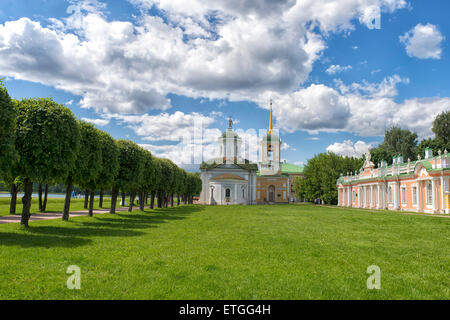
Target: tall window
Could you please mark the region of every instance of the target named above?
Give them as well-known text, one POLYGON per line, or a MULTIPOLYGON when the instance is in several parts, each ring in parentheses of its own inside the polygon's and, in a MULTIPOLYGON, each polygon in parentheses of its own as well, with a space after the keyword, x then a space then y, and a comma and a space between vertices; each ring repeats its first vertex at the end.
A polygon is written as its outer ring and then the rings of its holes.
POLYGON ((412 188, 412 202, 414 205, 417 204, 417 187, 415 186, 413 187, 412 188))
POLYGON ((402 204, 406 204, 406 187, 402 187, 401 190, 401 200, 402 204))
POLYGON ((355 201, 355 194, 356 194, 354 190, 353 189, 352 196, 352 200, 353 204, 355 201))
POLYGON ((393 186, 389 186, 388 191, 388 200, 391 205, 393 202, 392 187, 393 186))
POLYGON ((432 184, 430 183, 428 183, 426 188, 427 196, 427 205, 432 205, 433 201, 432 186, 432 184))
POLYGON ((231 193, 231 191, 228 187, 228 189, 226 189, 226 197, 230 197, 231 193))

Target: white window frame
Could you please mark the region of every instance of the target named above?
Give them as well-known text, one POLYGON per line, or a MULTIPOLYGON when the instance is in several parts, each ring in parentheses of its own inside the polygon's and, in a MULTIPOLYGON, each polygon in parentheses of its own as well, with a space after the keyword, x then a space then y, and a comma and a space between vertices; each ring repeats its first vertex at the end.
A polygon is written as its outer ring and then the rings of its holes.
POLYGON ((406 186, 404 185, 402 186, 401 187, 401 202, 402 206, 405 206, 407 203, 407 195, 406 186))
POLYGON ((391 184, 389 187, 388 185, 388 202, 389 204, 393 204, 393 189, 391 184))
POLYGON ((412 205, 416 206, 417 204, 417 189, 418 191, 417 185, 413 185, 411 188, 412 198, 412 205))
POLYGON ((433 189, 432 191, 433 186, 431 181, 428 181, 426 185, 426 203, 427 207, 432 207, 433 203, 433 189))

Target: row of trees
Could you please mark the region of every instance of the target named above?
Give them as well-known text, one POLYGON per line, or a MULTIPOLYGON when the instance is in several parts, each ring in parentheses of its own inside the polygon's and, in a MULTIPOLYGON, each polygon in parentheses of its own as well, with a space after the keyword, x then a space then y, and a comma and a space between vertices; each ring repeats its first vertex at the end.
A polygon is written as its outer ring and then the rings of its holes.
MULTIPOLYGON (((28 227, 33 187, 33 182, 38 182, 41 191, 43 185, 65 183, 66 193, 63 211, 63 220, 69 220, 70 205, 72 192, 75 185, 85 191, 85 205, 89 210, 89 215, 93 214, 95 192, 100 191, 100 208, 103 204, 103 194, 105 190, 112 190, 110 213, 115 213, 117 199, 121 191, 123 198, 127 192, 130 196, 129 212, 133 209, 135 198, 139 198, 140 209, 144 211, 144 206, 150 194, 152 209, 157 198, 159 207, 174 206, 174 197, 187 203, 192 203, 193 197, 201 192, 201 180, 196 174, 188 173, 169 160, 153 157, 149 151, 128 140, 115 140, 108 134, 96 128, 91 124, 76 119, 70 109, 50 99, 42 98, 34 99, 12 100, 0 81, 0 176, 2 181, 11 188, 11 212, 15 213, 16 201, 19 184, 23 186, 24 194, 21 224, 28 227)), ((40 210, 46 209, 40 198, 40 210)))
POLYGON ((423 159, 426 148, 431 148, 436 155, 440 149, 442 151, 446 150, 450 151, 450 111, 446 111, 438 115, 433 122, 432 131, 434 133, 434 137, 422 140, 418 143, 418 137, 417 133, 406 129, 402 129, 398 127, 394 127, 387 131, 385 133, 384 141, 375 148, 371 149, 371 158, 375 165, 384 160, 391 164, 395 155, 401 154, 406 162, 408 158, 412 161, 416 160, 419 154, 423 159))
MULTIPOLYGON (((322 153, 310 159, 304 169, 304 178, 297 177, 294 181, 294 189, 298 197, 307 201, 312 201, 319 198, 330 204, 336 204, 338 199, 338 191, 336 186, 336 182, 341 173, 346 174, 349 172, 359 171, 364 162, 365 158, 352 158, 344 157, 334 154, 328 154, 322 153)), ((395 155, 402 154, 404 161, 409 158, 413 162, 420 154, 423 159, 426 148, 431 148, 435 154, 446 149, 450 152, 450 111, 439 114, 434 120, 432 130, 435 136, 433 138, 425 139, 418 143, 418 137, 417 133, 397 127, 393 127, 385 132, 384 141, 375 148, 370 150, 371 156, 371 160, 376 165, 385 160, 388 164, 392 164, 392 160, 395 155)))
POLYGON ((360 158, 350 157, 344 157, 331 153, 330 154, 322 153, 308 160, 303 172, 304 177, 296 177, 293 182, 293 186, 298 198, 311 202, 318 198, 323 200, 328 204, 336 204, 338 197, 338 191, 336 186, 336 182, 342 172, 354 172, 362 167, 364 160, 360 158))

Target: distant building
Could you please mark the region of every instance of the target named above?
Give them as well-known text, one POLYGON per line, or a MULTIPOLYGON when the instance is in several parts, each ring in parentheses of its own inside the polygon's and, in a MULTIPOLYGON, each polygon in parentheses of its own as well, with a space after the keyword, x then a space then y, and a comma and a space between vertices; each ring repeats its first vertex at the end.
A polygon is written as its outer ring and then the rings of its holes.
POLYGON ((384 161, 376 167, 370 160, 370 153, 366 153, 366 160, 360 172, 340 177, 337 182, 338 192, 338 206, 378 209, 400 210, 430 213, 450 213, 450 157, 446 149, 442 154, 440 150, 438 156, 433 156, 431 149, 427 149, 423 161, 420 157, 417 161, 404 161, 401 155, 394 157, 391 167, 384 161))
POLYGON ((220 153, 219 157, 211 159, 200 166, 202 183, 203 188, 201 193, 199 202, 203 204, 219 205, 236 204, 250 204, 283 203, 298 201, 292 187, 293 180, 297 176, 303 176, 303 167, 281 161, 281 140, 273 131, 272 108, 271 102, 269 129, 267 133, 260 142, 260 149, 261 161, 257 164, 241 157, 242 140, 232 129, 232 121, 230 120, 228 129, 218 138, 220 153))

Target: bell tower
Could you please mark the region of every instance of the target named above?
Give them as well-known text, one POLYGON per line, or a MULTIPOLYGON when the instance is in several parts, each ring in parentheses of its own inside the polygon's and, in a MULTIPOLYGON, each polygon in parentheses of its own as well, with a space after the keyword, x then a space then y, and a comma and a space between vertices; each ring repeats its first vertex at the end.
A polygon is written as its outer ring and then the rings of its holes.
POLYGON ((277 175, 281 173, 281 147, 281 141, 278 135, 274 132, 273 125, 273 120, 272 99, 270 102, 270 112, 269 129, 267 133, 263 138, 261 142, 261 146, 260 153, 261 157, 260 168, 261 175, 277 175))

